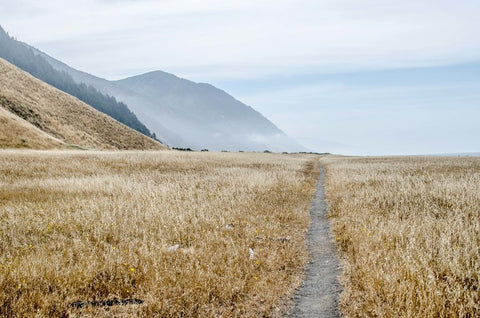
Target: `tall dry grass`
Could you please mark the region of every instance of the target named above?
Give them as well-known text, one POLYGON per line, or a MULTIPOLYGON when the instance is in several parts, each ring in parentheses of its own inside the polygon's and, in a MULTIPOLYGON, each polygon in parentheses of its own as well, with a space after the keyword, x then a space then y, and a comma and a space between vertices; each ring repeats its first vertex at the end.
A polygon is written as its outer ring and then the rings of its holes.
POLYGON ((346 317, 480 317, 480 158, 407 157, 391 158, 351 158, 331 157, 322 159, 326 169, 326 189, 331 218, 344 266, 343 278, 344 291, 341 297, 341 310, 346 317))
POLYGON ((316 179, 316 157, 255 154, 152 152, 40 152, 2 151, 0 155, 0 311, 1 317, 84 317, 134 316, 143 317, 234 317, 273 316, 282 314, 284 301, 301 281, 301 271, 307 259, 304 236, 309 220, 308 210, 316 179), (108 308, 89 306, 79 309, 68 305, 76 301, 95 301, 131 298, 142 299, 142 305, 115 306, 108 308))
POLYGON ((2 102, 2 98, 0 96, 0 149, 10 148, 43 149, 65 149, 68 145, 58 139, 52 137, 43 131, 17 116, 13 114, 1 106, 2 102))

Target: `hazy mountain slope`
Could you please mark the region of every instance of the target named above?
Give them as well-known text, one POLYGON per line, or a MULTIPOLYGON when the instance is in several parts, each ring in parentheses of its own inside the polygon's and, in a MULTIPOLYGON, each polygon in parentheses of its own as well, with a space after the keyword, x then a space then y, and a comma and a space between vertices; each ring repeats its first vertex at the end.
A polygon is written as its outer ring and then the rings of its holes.
POLYGON ((32 48, 35 54, 42 56, 56 70, 67 73, 71 76, 76 83, 84 83, 94 87, 103 93, 113 96, 118 100, 124 102, 138 117, 162 142, 175 147, 190 147, 196 149, 207 148, 213 150, 249 150, 262 151, 267 149, 274 151, 302 151, 307 150, 287 136, 266 118, 252 108, 245 105, 223 91, 208 84, 196 83, 159 71, 145 74, 114 82, 99 78, 81 71, 76 70, 36 49, 32 48))
MULTIPOLYGON (((157 71, 121 80, 116 82, 124 87, 137 93, 155 102, 157 106, 141 110, 153 116, 159 112, 165 120, 164 124, 167 129, 174 129, 181 137, 188 136, 188 144, 182 145, 197 148, 201 147, 218 150, 250 150, 297 151, 303 149, 258 112, 235 99, 223 91, 209 84, 195 83, 164 72, 157 71)), ((131 103, 131 108, 136 110, 135 104, 131 103)))
POLYGON ((125 104, 119 102, 113 97, 105 95, 100 92, 92 86, 88 86, 82 83, 75 82, 69 74, 56 69, 39 54, 35 54, 31 47, 11 37, 0 27, 0 57, 6 60, 39 79, 67 93, 76 97, 100 111, 112 117, 130 127, 148 136, 152 135, 149 131, 128 108, 125 104))
MULTIPOLYGON (((5 110, 15 115, 10 115, 2 111, 4 122, 13 127, 20 133, 29 133, 24 136, 14 134, 13 138, 27 139, 31 138, 36 140, 34 148, 44 148, 60 146, 61 142, 87 148, 104 149, 162 149, 166 147, 140 133, 135 131, 73 97, 37 79, 4 60, 0 58, 0 106, 5 110), (20 124, 20 128, 12 121, 17 116, 49 135, 42 137, 40 132, 23 123, 20 124), (55 139, 61 140, 62 142, 51 141, 55 139), (45 143, 45 147, 38 145, 45 143)), ((1 142, 5 146, 17 144, 17 140, 8 141, 1 142)), ((9 136, 3 133, 1 138, 5 139, 9 136)))
POLYGON ((54 68, 59 71, 64 72, 70 75, 76 83, 84 83, 93 86, 101 92, 108 95, 116 97, 116 99, 127 104, 129 108, 135 107, 135 113, 142 122, 149 128, 154 127, 153 131, 159 140, 172 146, 186 145, 186 141, 173 131, 165 128, 162 123, 165 119, 162 112, 163 108, 158 106, 158 103, 151 101, 147 98, 114 82, 99 78, 92 75, 75 69, 62 62, 55 59, 33 47, 30 47, 35 54, 41 56, 54 68), (152 116, 148 110, 158 109, 158 113, 152 116))

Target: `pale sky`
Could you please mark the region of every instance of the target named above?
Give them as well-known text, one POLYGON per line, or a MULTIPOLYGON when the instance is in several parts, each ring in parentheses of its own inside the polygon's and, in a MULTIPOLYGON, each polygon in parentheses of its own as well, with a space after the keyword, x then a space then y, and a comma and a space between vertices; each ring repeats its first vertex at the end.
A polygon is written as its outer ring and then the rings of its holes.
POLYGON ((244 0, 240 1, 214 0, 135 1, 95 0, 62 1, 58 0, 0 0, 0 25, 13 36, 76 68, 107 79, 118 79, 154 70, 163 70, 194 81, 211 83, 258 110, 289 135, 312 150, 349 154, 411 154, 480 152, 480 48, 480 0, 275 0, 244 0))

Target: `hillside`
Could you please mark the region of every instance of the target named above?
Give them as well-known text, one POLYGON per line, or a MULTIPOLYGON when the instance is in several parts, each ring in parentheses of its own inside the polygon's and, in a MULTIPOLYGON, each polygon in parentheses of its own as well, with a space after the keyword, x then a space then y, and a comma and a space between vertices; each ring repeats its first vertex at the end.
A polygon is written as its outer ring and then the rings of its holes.
POLYGON ((164 72, 158 71, 132 77, 118 81, 109 81, 72 68, 65 64, 32 47, 33 52, 42 57, 54 68, 58 71, 68 73, 76 83, 84 83, 92 86, 103 93, 113 96, 118 100, 124 102, 138 117, 162 142, 175 147, 188 147, 196 149, 227 150, 236 151, 241 150, 262 151, 267 149, 274 151, 305 151, 306 149, 290 138, 260 113, 237 100, 225 92, 209 84, 197 83, 164 72))
POLYGON ((127 103, 130 108, 132 103, 136 108, 135 112, 146 126, 156 128, 151 130, 159 140, 168 145, 176 147, 184 147, 188 142, 174 132, 176 127, 171 130, 167 129, 163 124, 167 121, 160 112, 164 107, 159 107, 156 103, 137 93, 115 82, 106 80, 72 68, 66 64, 53 58, 33 47, 30 47, 34 53, 42 57, 56 70, 67 74, 71 76, 75 83, 84 83, 95 88, 101 92, 108 95, 113 96, 117 99, 127 103), (159 112, 151 116, 148 109, 159 109, 159 112))
POLYGON ((68 73, 53 68, 44 57, 34 53, 34 49, 27 45, 11 37, 0 27, 0 58, 4 59, 41 80, 79 99, 106 114, 132 128, 148 136, 152 136, 149 130, 137 118, 128 108, 125 104, 117 101, 114 97, 103 94, 93 87, 80 83, 76 83, 68 73))
POLYGON ((70 146, 98 149, 136 149, 140 150, 153 149, 164 149, 165 147, 156 141, 141 134, 120 123, 73 97, 37 79, 4 60, 0 58, 0 124, 0 148, 62 148, 70 146))

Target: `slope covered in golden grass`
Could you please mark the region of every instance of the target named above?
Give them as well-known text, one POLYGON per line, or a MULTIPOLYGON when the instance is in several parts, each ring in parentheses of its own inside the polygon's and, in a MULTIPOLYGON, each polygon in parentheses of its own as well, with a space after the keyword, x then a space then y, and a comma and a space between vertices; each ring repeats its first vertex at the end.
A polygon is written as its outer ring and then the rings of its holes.
POLYGON ((40 149, 63 148, 67 146, 63 142, 51 136, 19 117, 11 113, 2 107, 0 107, 0 148, 23 148, 40 149))
POLYGON ((0 147, 5 148, 15 147, 40 148, 61 148, 67 145, 85 148, 102 149, 135 149, 142 150, 167 148, 158 142, 135 131, 73 97, 35 78, 4 60, 0 58, 0 107, 14 115, 14 116, 4 111, 0 113, 2 124, 0 128, 0 147), (46 134, 41 135, 40 130, 46 134), (24 122, 30 122, 30 126, 24 122))

